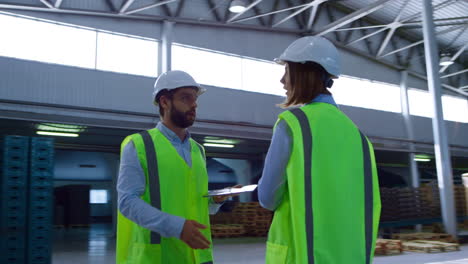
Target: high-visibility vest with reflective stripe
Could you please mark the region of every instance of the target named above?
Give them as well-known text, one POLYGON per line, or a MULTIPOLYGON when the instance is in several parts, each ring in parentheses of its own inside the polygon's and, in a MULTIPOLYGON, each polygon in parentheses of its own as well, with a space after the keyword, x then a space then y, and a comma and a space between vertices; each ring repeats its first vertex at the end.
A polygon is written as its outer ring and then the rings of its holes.
MULTIPOLYGON (((166 213, 179 216, 183 218, 196 221, 206 226, 206 229, 199 229, 210 242, 211 240, 208 205, 208 199, 203 197, 208 192, 208 178, 206 169, 204 151, 202 146, 190 138, 192 166, 190 168, 169 141, 157 128, 129 136, 122 142, 121 152, 128 142, 133 141, 142 168, 146 178, 146 187, 141 199, 166 213)), ((117 264, 178 264, 183 263, 192 264, 205 264, 212 263, 212 248, 204 250, 194 250, 177 238, 168 238, 162 237, 158 234, 138 225, 118 212, 116 259, 117 264)))
POLYGON ((334 264, 371 264, 377 235, 380 212, 380 198, 376 166, 372 145, 348 117, 335 106, 325 103, 313 103, 303 107, 283 112, 277 121, 284 120, 292 131, 292 144, 291 155, 286 169, 287 179, 287 187, 282 200, 274 215, 267 242, 266 263, 334 264))

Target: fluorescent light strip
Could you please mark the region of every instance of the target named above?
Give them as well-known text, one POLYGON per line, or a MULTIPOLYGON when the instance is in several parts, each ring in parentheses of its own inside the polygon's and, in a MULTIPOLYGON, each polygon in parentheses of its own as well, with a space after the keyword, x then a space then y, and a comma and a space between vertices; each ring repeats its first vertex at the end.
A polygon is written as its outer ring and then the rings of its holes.
POLYGON ((227 148, 233 148, 234 146, 235 145, 229 144, 224 144, 208 143, 203 143, 204 146, 211 147, 227 148))
POLYGON ((71 137, 78 137, 79 135, 80 134, 70 133, 61 133, 57 132, 41 131, 40 131, 35 132, 39 135, 45 135, 54 136, 71 137))
POLYGON ((431 160, 432 159, 422 158, 414 158, 415 161, 424 162, 430 162, 431 160))

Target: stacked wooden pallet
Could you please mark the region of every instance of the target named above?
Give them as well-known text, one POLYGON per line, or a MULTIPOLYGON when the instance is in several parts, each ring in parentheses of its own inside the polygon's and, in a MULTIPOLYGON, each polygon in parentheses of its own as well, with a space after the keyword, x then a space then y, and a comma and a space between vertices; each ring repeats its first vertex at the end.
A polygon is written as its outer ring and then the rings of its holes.
POLYGON ((235 224, 212 224, 211 227, 211 233, 213 238, 222 238, 239 237, 245 234, 245 229, 243 225, 235 224))
POLYGON ((456 212, 457 216, 464 216, 468 215, 467 208, 468 200, 466 199, 465 190, 465 186, 463 185, 455 185, 454 188, 455 203, 456 207, 456 212))
POLYGON ((414 241, 409 241, 403 242, 403 249, 406 251, 416 252, 429 253, 445 252, 458 251, 459 249, 459 244, 455 243, 449 243, 437 241, 427 240, 412 240, 414 241))
POLYGON ((437 241, 451 243, 455 243, 457 242, 452 235, 443 233, 429 233, 422 232, 418 233, 409 233, 393 234, 392 237, 393 239, 397 239, 405 241, 418 240, 424 240, 437 241))
POLYGON ((214 215, 210 216, 213 237, 225 237, 248 236, 266 236, 270 227, 273 215, 272 212, 261 207, 258 202, 249 202, 247 203, 235 203, 231 212, 221 212, 214 215), (230 231, 228 227, 232 227, 237 230, 241 225, 244 232, 230 231))
POLYGON ((376 244, 375 251, 375 255, 394 255, 401 254, 403 251, 402 243, 400 240, 384 239, 377 239, 376 244))
POLYGON ((237 219, 238 224, 243 224, 246 230, 246 235, 251 236, 266 236, 270 227, 273 215, 272 212, 261 207, 258 202, 249 202, 247 203, 237 203, 232 212, 233 219, 237 219))
POLYGON ((459 250, 459 245, 452 235, 441 233, 408 233, 406 234, 395 234, 392 236, 394 239, 398 239, 403 240, 403 251, 420 252, 426 253, 443 252, 447 252, 459 250))
POLYGON ((390 221, 395 221, 399 220, 399 216, 398 203, 395 198, 396 197, 398 196, 398 188, 382 188, 380 189, 381 199, 381 204, 382 208, 381 213, 381 221, 385 222, 390 221))

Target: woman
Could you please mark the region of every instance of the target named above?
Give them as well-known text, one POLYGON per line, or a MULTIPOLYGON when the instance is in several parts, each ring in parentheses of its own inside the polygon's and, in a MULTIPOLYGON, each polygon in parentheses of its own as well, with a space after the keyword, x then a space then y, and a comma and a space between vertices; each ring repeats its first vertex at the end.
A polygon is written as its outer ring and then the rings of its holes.
POLYGON ((264 171, 259 183, 259 199, 262 206, 275 212, 268 239, 266 258, 267 263, 361 264, 372 263, 374 245, 377 234, 380 211, 380 199, 375 161, 372 145, 356 126, 337 106, 328 90, 333 84, 333 78, 338 78, 340 74, 340 63, 338 51, 331 42, 321 37, 303 37, 293 42, 276 61, 285 65, 285 73, 281 81, 284 85, 287 97, 282 107, 301 106, 280 114, 274 131, 270 148, 266 157, 264 171))

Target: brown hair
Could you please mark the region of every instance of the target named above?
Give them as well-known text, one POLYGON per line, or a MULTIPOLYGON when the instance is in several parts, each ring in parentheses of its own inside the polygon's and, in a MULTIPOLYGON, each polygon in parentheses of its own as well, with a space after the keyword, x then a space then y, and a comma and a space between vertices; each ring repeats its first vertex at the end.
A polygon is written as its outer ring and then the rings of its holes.
POLYGON ((288 64, 291 89, 290 94, 283 103, 278 106, 285 108, 292 106, 309 103, 313 99, 320 94, 331 94, 325 86, 325 79, 330 76, 323 67, 316 63, 312 62, 301 63, 289 62, 285 62, 288 64))

